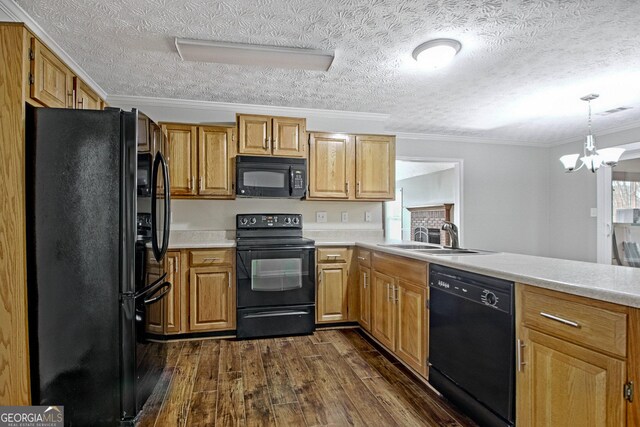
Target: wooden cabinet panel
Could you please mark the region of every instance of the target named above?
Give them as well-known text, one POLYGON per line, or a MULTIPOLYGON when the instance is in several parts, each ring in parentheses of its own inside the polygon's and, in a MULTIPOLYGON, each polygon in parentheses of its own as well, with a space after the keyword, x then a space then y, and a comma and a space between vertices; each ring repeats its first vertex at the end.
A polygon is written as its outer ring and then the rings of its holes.
POLYGON ((170 334, 184 332, 181 317, 181 289, 182 289, 180 277, 180 251, 170 251, 166 253, 165 262, 165 270, 167 274, 166 280, 172 284, 172 289, 164 299, 165 308, 164 313, 164 333, 170 334))
POLYGON ((204 249, 200 250, 189 250, 189 262, 190 266, 228 265, 232 265, 233 263, 235 252, 233 249, 204 249))
POLYGON ((190 273, 189 291, 190 297, 190 304, 189 329, 194 332, 199 331, 234 329, 235 325, 235 295, 232 284, 233 276, 232 269, 228 267, 203 267, 201 268, 191 268, 190 273))
POLYGON ((363 248, 358 248, 357 253, 357 259, 358 263, 364 266, 370 267, 371 265, 371 251, 362 249, 363 248))
POLYGON ((369 332, 371 329, 371 269, 360 264, 359 269, 358 283, 360 295, 359 301, 360 303, 359 310, 359 325, 369 332))
POLYGON ((195 126, 174 124, 163 124, 162 128, 167 138, 168 160, 171 191, 171 195, 192 195, 196 194, 196 186, 195 182, 197 173, 196 152, 196 147, 197 129, 195 126))
POLYGON ((378 272, 374 271, 373 275, 372 290, 372 307, 371 311, 372 325, 372 334, 379 342, 390 350, 395 352, 395 306, 392 295, 395 282, 394 278, 378 272))
POLYGON ((79 109, 102 110, 102 101, 100 97, 87 85, 78 77, 73 77, 73 87, 75 94, 75 108, 79 109))
POLYGON ((271 119, 269 116, 247 115, 238 115, 239 132, 238 137, 239 142, 238 149, 238 154, 257 155, 269 155, 271 152, 271 137, 272 133, 271 124, 271 119))
POLYGON ((425 287, 411 284, 400 280, 396 288, 396 300, 398 316, 397 315, 398 324, 396 340, 396 354, 405 362, 422 375, 426 375, 428 331, 428 323, 426 307, 427 295, 427 290, 425 287))
MULTIPOLYGON (((145 321, 146 331, 155 334, 161 334, 164 332, 163 323, 163 314, 166 297, 154 303, 146 306, 146 317, 145 321)), ((147 283, 151 283, 159 279, 161 275, 159 271, 157 271, 147 273, 147 283)))
POLYGON ((272 122, 273 130, 273 147, 272 154, 275 156, 298 157, 306 157, 306 132, 305 128, 307 120, 298 118, 274 117, 272 122))
POLYGON ((234 163, 235 159, 234 153, 233 132, 233 128, 223 127, 199 127, 198 148, 199 170, 199 183, 198 194, 203 195, 209 195, 233 197, 234 193, 233 188, 234 163))
POLYGON ((317 298, 316 319, 318 323, 344 321, 348 319, 348 291, 347 268, 346 264, 318 264, 318 275, 317 298))
POLYGON ((374 252, 373 257, 373 266, 376 271, 380 271, 395 277, 399 277, 409 282, 426 286, 427 284, 427 272, 428 270, 426 262, 378 252, 374 252))
POLYGON ((523 351, 523 370, 518 373, 517 390, 517 418, 519 426, 620 426, 625 424, 625 402, 622 391, 626 376, 624 362, 615 358, 607 356, 527 328, 522 328, 521 335, 524 344, 523 351))
POLYGON ((355 156, 356 162, 356 192, 355 197, 358 199, 386 199, 393 200, 395 197, 395 138, 388 136, 365 136, 358 135, 355 139, 356 152, 355 156))
POLYGON ((354 156, 352 140, 349 135, 341 134, 325 134, 313 133, 310 137, 309 168, 309 198, 325 198, 348 199, 353 193, 353 168, 354 156))
POLYGON ((40 102, 45 106, 55 108, 73 108, 72 75, 71 71, 50 51, 35 38, 31 37, 31 44, 32 58, 31 65, 31 73, 33 81, 31 88, 31 97, 40 102))
POLYGON ((561 338, 599 350, 612 353, 621 356, 626 356, 627 334, 627 314, 573 300, 558 298, 558 293, 548 293, 544 291, 526 289, 522 294, 522 303, 521 312, 524 325, 561 338), (575 323, 573 324, 562 323, 563 320, 575 323))
POLYGON ((338 262, 350 262, 352 250, 347 247, 323 247, 317 249, 317 263, 338 262))

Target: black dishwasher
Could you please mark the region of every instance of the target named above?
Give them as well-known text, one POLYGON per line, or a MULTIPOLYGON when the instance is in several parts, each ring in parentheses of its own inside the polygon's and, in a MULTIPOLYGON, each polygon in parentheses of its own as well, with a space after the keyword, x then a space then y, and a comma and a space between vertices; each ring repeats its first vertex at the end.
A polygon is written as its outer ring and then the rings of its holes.
POLYGON ((502 280, 438 265, 431 264, 429 269, 430 297, 430 308, 429 381, 438 390, 482 426, 513 426, 515 421, 515 351, 513 282, 502 280))

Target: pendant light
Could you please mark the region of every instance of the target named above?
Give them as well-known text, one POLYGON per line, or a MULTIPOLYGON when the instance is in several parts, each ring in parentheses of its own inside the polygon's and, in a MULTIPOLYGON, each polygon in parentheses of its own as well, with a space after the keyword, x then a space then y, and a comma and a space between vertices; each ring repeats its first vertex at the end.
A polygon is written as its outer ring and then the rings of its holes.
POLYGON ((562 156, 559 160, 562 162, 566 172, 571 172, 580 170, 583 166, 595 173, 599 167, 604 166, 612 167, 616 165, 620 157, 625 150, 621 148, 611 148, 597 149, 596 144, 595 137, 592 133, 591 124, 592 120, 591 101, 598 98, 599 94, 589 94, 579 99, 588 102, 588 132, 584 144, 582 157, 578 154, 571 154, 562 156), (582 161, 581 165, 576 169, 576 165, 578 158, 582 161))

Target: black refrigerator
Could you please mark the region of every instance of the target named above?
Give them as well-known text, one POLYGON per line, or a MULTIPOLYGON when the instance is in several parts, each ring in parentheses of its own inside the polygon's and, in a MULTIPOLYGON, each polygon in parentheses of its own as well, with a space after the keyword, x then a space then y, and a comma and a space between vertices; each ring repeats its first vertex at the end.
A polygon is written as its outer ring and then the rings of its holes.
MULTIPOLYGON (((39 108, 28 107, 26 121, 27 261, 28 311, 32 401, 34 405, 64 405, 65 425, 76 426, 132 425, 162 372, 165 358, 164 346, 148 340, 143 328, 147 306, 160 303, 173 286, 162 278, 151 283, 135 278, 146 274, 136 274, 135 258, 137 201, 136 194, 138 112, 113 109, 99 111, 39 108)), ((162 261, 167 248, 169 233, 169 175, 162 153, 154 154, 152 196, 153 243, 149 249, 158 262, 162 261)))

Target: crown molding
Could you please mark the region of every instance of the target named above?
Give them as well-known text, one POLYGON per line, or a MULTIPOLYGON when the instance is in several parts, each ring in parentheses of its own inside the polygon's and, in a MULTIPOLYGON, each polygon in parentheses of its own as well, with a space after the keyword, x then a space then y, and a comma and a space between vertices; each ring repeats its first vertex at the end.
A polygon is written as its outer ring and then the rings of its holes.
MULTIPOLYGON (((609 135, 630 130, 636 129, 640 129, 640 121, 635 121, 627 124, 607 128, 603 129, 597 129, 593 132, 596 137, 609 135)), ((553 142, 548 145, 550 147, 555 147, 571 143, 578 143, 583 141, 585 135, 581 135, 583 136, 567 138, 553 142)))
POLYGON ((395 132, 396 139, 400 139, 422 141, 447 142, 483 144, 522 146, 541 148, 548 148, 549 145, 542 143, 537 143, 526 141, 508 140, 470 136, 452 135, 403 132, 395 132))
POLYGON ((16 22, 23 22, 31 32, 43 41, 46 46, 54 53, 79 77, 87 84, 103 99, 107 99, 107 93, 70 57, 41 26, 18 5, 12 0, 0 0, 0 9, 16 22))
POLYGON ((206 110, 225 111, 255 114, 265 114, 266 111, 273 115, 298 116, 308 116, 328 118, 355 119, 373 121, 386 121, 391 116, 387 114, 349 111, 305 108, 236 103, 196 100, 169 98, 160 98, 139 96, 119 95, 112 95, 107 98, 107 102, 111 105, 118 105, 147 106, 183 108, 188 108, 206 110))

